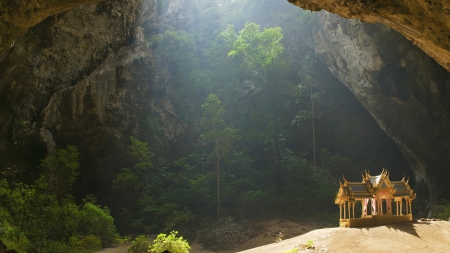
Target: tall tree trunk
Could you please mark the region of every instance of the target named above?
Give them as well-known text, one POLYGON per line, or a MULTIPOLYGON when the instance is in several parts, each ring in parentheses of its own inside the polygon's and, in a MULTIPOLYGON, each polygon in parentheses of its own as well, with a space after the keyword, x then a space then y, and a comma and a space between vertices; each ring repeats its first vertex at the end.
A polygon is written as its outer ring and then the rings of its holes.
POLYGON ((218 222, 220 219, 220 162, 221 156, 219 150, 219 143, 217 135, 215 133, 215 142, 216 160, 216 165, 217 183, 217 216, 218 222))
POLYGON ((312 83, 310 86, 310 93, 311 103, 312 121, 312 129, 313 147, 313 170, 315 174, 316 172, 316 156, 315 139, 315 129, 314 106, 313 98, 312 87, 312 83))
POLYGON ((217 157, 217 162, 216 166, 217 170, 217 216, 218 222, 220 219, 220 159, 221 158, 217 157))
POLYGON ((273 120, 272 118, 273 124, 273 131, 275 147, 275 151, 277 168, 276 180, 277 180, 276 184, 280 186, 282 185, 283 171, 282 173, 281 158, 280 150, 279 135, 278 118, 277 116, 276 105, 274 105, 272 113, 273 120))

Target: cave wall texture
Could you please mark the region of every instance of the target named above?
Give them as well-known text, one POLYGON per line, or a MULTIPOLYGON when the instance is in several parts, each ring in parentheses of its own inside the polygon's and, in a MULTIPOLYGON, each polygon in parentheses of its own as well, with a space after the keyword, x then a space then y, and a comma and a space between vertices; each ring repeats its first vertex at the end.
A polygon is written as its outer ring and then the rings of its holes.
POLYGON ((428 205, 432 204, 436 195, 441 196, 450 190, 445 182, 450 176, 449 164, 450 132, 449 118, 450 106, 450 74, 422 51, 396 32, 389 28, 379 24, 368 24, 355 20, 343 19, 336 15, 326 12, 321 12, 310 35, 306 40, 335 76, 345 84, 374 118, 378 124, 395 143, 409 163, 415 174, 415 179, 429 188, 420 190, 422 194, 426 191, 431 201, 428 205))
POLYGON ((287 0, 291 3, 304 9, 314 11, 325 10, 329 12, 334 13, 346 18, 357 18, 365 22, 372 23, 380 23, 392 28, 410 40, 446 69, 450 72, 450 3, 446 0, 416 0, 412 1, 408 0, 344 0, 340 1, 330 0, 287 0))
POLYGON ((5 54, 1 54, 14 46, 15 40, 24 34, 28 28, 32 27, 39 23, 49 16, 65 11, 84 4, 99 2, 100 0, 46 0, 42 1, 34 0, 29 1, 0 1, 0 61, 5 54))
MULTIPOLYGON (((140 43, 145 36, 156 33, 158 25, 166 25, 171 22, 189 23, 192 18, 187 10, 183 10, 183 0, 171 1, 169 16, 158 16, 156 2, 135 0, 123 1, 67 0, 63 1, 45 0, 0 2, 0 151, 4 164, 10 159, 18 162, 29 154, 43 154, 68 143, 79 143, 90 155, 84 158, 87 165, 93 157, 115 156, 104 161, 96 161, 90 170, 107 170, 112 163, 120 163, 122 156, 108 149, 126 144, 121 140, 146 127, 138 115, 153 115, 161 120, 165 138, 174 141, 184 130, 185 126, 178 118, 171 97, 167 74, 164 67, 156 66, 152 52, 140 43)), ((450 69, 450 10, 446 0, 408 1, 365 1, 289 0, 292 4, 314 11, 324 9, 348 18, 358 18, 366 22, 383 24, 397 31, 409 40, 382 25, 367 25, 355 20, 345 20, 328 13, 321 13, 317 24, 307 41, 335 76, 347 86, 401 151, 415 172, 415 179, 425 182, 432 203, 434 196, 450 191, 444 180, 449 178, 449 150, 450 146, 449 117, 450 80, 447 73, 450 69), (435 60, 441 67, 428 58, 426 54, 435 60)), ((85 185, 96 178, 83 178, 85 185)))
MULTIPOLYGON (((44 153, 52 153, 55 148, 62 148, 67 144, 76 145, 84 154, 81 158, 82 169, 80 183, 90 187, 77 187, 92 193, 93 182, 111 182, 116 174, 110 170, 121 166, 127 155, 115 150, 125 150, 130 137, 146 131, 149 127, 145 117, 149 115, 162 120, 160 126, 167 141, 172 141, 182 130, 184 126, 179 120, 171 103, 170 92, 167 83, 167 71, 163 66, 155 65, 155 59, 150 49, 142 44, 145 34, 156 33, 158 25, 162 23, 170 25, 168 21, 188 23, 190 18, 180 14, 181 8, 175 8, 179 2, 173 1, 171 14, 185 20, 178 20, 170 15, 162 17, 158 15, 158 6, 151 1, 112 1, 80 6, 67 11, 47 18, 16 39, 13 47, 7 50, 0 65, 0 162, 5 165, 15 163, 31 170, 28 161, 38 162, 44 153)), ((87 192, 79 192, 80 197, 87 192)))

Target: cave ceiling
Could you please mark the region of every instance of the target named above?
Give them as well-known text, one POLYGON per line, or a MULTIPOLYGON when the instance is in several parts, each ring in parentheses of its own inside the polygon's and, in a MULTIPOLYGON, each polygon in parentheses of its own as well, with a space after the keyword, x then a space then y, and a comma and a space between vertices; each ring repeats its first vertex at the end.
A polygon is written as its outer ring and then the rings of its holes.
MULTIPOLYGON (((358 18, 365 22, 374 23, 381 23, 397 31, 409 39, 446 69, 450 72, 450 5, 447 0, 418 0, 414 1, 402 0, 345 0, 341 1, 327 0, 287 0, 293 4, 305 9, 313 11, 325 10, 347 18, 358 18)), ((31 1, 0 1, 0 61, 8 49, 13 47, 16 39, 25 33, 27 29, 36 25, 47 17, 80 5, 98 2, 103 0, 35 0, 31 1)))
POLYGON ((288 0, 289 2, 302 8, 313 11, 325 10, 329 12, 334 13, 346 18, 357 18, 365 22, 374 23, 380 23, 392 28, 402 34, 420 48, 448 71, 450 71, 450 2, 447 0, 418 0, 414 1, 406 0, 344 0, 340 1, 328 0, 288 0))

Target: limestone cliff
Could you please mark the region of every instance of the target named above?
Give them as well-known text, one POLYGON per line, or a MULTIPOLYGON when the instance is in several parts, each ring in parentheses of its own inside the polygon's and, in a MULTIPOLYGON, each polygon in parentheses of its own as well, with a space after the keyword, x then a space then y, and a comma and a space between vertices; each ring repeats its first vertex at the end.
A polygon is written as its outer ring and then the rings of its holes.
POLYGON ((379 125, 396 144, 412 167, 417 181, 425 180, 433 197, 435 193, 433 188, 436 180, 440 192, 448 192, 448 185, 445 179, 449 177, 450 152, 450 96, 448 92, 450 84, 450 77, 449 73, 402 36, 385 26, 364 24, 357 20, 347 20, 326 12, 321 12, 309 39, 308 43, 326 64, 331 71, 336 76, 349 88, 362 104, 372 115, 379 125))
POLYGON ((374 23, 380 23, 392 28, 405 36, 434 59, 448 71, 450 71, 450 3, 446 0, 416 0, 412 1, 406 0, 345 0, 341 1, 327 0, 287 0, 300 7, 308 10, 317 11, 323 9, 340 15, 346 18, 358 18, 365 22, 374 23))
MULTIPOLYGON (((8 49, 0 66, 0 161, 3 165, 18 164, 33 172, 29 162, 41 157, 45 153, 69 144, 77 146, 84 154, 81 161, 84 169, 91 172, 80 171, 82 184, 91 185, 98 175, 114 175, 109 170, 120 167, 124 155, 114 150, 126 150, 125 146, 132 135, 145 140, 151 140, 152 128, 160 127, 167 141, 171 141, 182 131, 183 127, 171 103, 167 71, 162 64, 158 63, 150 49, 143 44, 145 36, 157 32, 156 26, 170 17, 160 17, 156 10, 161 7, 149 1, 129 0, 131 1, 113 1, 82 6, 50 17, 30 29, 15 41, 14 46, 8 49), (152 117, 158 120, 157 126, 150 126, 147 117, 152 117)), ((174 4, 172 12, 176 14, 179 10, 174 4)), ((102 180, 111 182, 111 178, 106 177, 102 180)))
MULTIPOLYGON (((305 9, 316 11, 323 9, 347 18, 359 18, 363 21, 373 23, 378 22, 386 25, 398 31, 416 44, 446 69, 450 71, 450 6, 447 0, 418 0, 414 1, 400 0, 391 1, 387 0, 371 0, 367 1, 353 0, 338 1, 330 0, 287 0, 290 2, 305 9)), ((0 3, 0 60, 4 56, 4 52, 14 45, 15 41, 29 29, 50 16, 83 4, 98 2, 103 0, 65 0, 61 1, 49 0, 31 1, 4 1, 0 3)), ((179 6, 178 1, 174 1, 171 6, 179 6)))
POLYGON ((16 40, 27 31, 27 29, 35 26, 46 18, 50 16, 73 8, 82 5, 102 1, 100 0, 45 0, 41 1, 34 0, 30 1, 0 1, 0 60, 4 57, 4 52, 14 46, 16 40))

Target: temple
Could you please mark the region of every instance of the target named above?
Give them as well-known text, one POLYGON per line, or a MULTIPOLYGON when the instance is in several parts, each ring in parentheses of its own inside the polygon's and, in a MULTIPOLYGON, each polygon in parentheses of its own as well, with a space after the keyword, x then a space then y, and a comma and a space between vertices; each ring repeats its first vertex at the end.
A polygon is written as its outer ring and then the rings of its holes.
POLYGON ((416 195, 404 177, 401 181, 390 181, 388 171, 383 169, 381 175, 371 176, 367 170, 362 177, 362 182, 348 182, 344 177, 344 183, 340 182, 340 187, 335 200, 335 204, 339 205, 340 211, 340 227, 360 227, 382 225, 412 221, 412 202, 416 197, 416 195), (355 213, 355 207, 358 201, 361 205, 361 218, 356 218, 355 213), (393 212, 393 201, 395 204, 395 216, 393 212))

